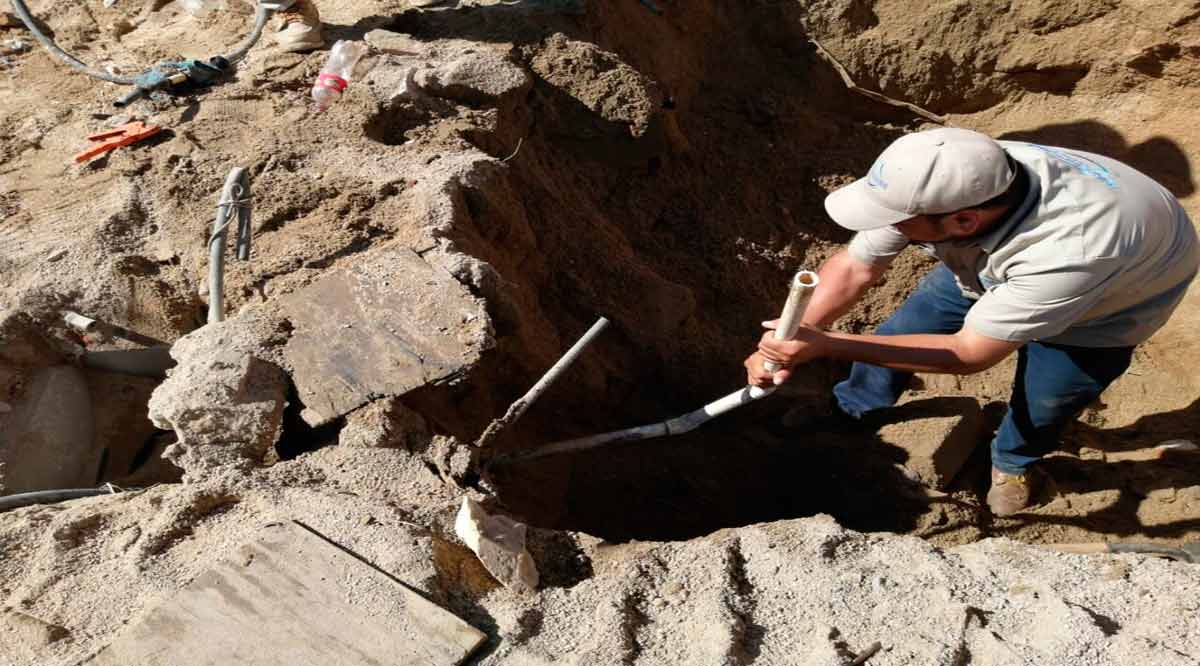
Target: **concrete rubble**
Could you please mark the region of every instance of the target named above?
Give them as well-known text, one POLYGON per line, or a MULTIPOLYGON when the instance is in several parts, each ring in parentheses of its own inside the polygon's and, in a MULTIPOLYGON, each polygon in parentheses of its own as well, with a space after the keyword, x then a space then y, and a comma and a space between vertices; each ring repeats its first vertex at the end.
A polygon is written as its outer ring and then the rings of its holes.
POLYGON ((158 428, 175 431, 179 440, 165 451, 165 457, 185 472, 185 480, 197 480, 226 466, 242 468, 260 462, 279 437, 288 388, 287 378, 279 367, 247 350, 245 341, 238 336, 237 322, 221 322, 208 325, 178 340, 171 348, 171 356, 178 363, 164 382, 156 388, 149 402, 149 418, 158 428))
POLYGON ((455 533, 480 559, 484 566, 496 579, 507 587, 518 592, 531 593, 537 589, 539 578, 538 572, 526 546, 526 525, 506 516, 490 514, 480 503, 468 497, 464 497, 455 521, 455 533))

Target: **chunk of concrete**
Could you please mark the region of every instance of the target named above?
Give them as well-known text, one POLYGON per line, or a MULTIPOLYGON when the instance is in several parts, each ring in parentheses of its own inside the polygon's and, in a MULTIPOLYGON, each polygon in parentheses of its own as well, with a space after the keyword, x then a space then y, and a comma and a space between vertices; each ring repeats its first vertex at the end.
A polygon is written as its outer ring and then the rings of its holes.
POLYGON ((450 382, 460 377, 478 362, 482 352, 493 344, 490 321, 482 303, 446 272, 433 267, 408 248, 391 248, 347 268, 335 271, 283 300, 283 312, 295 329, 283 352, 304 409, 300 416, 313 427, 341 416, 379 397, 399 396, 420 387, 450 382))
POLYGON ((86 378, 80 370, 72 366, 58 365, 36 371, 8 413, 0 416, 0 494, 55 489, 86 487, 95 484, 99 466, 99 458, 93 451, 94 432, 91 399, 86 378))
POLYGON ((175 430, 179 441, 166 449, 163 456, 184 470, 184 482, 196 481, 225 466, 243 467, 260 461, 279 437, 288 385, 281 368, 242 349, 235 339, 238 334, 235 322, 221 322, 208 325, 179 339, 171 348, 171 356, 179 363, 152 395, 149 404, 149 417, 158 428, 175 430))
POLYGON ((502 515, 491 515, 477 502, 465 496, 455 521, 455 532, 478 557, 488 571, 503 585, 517 592, 532 592, 536 590, 539 580, 538 571, 526 547, 526 525, 502 515))
POLYGON ((415 39, 410 35, 382 29, 376 29, 368 32, 364 38, 368 45, 378 52, 395 55, 407 55, 414 56, 427 54, 431 48, 428 43, 415 39))
POLYGON ((976 447, 986 444, 991 424, 978 400, 971 396, 948 396, 929 398, 918 396, 907 396, 895 407, 887 412, 888 423, 879 428, 878 437, 884 442, 901 448, 909 455, 902 465, 915 479, 926 485, 939 489, 947 487, 976 447))
POLYGON ((425 419, 418 413, 408 408, 393 397, 372 402, 348 415, 345 426, 339 431, 338 444, 342 446, 372 448, 400 448, 412 452, 420 452, 429 448, 432 437, 425 419))
POLYGON ((0 625, 7 629, 26 647, 36 650, 45 647, 70 635, 69 631, 65 628, 20 611, 11 610, 0 615, 0 625))
POLYGON ((508 97, 523 95, 533 84, 532 77, 522 68, 498 53, 487 51, 475 51, 463 54, 428 69, 419 70, 414 78, 416 82, 424 92, 466 103, 479 104, 493 103, 508 97))

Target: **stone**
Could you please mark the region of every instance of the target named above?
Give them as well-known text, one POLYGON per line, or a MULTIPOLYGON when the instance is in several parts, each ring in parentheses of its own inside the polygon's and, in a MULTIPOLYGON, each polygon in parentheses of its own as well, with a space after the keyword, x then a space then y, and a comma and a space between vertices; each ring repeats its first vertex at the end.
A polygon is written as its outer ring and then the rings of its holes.
POLYGON ((938 489, 946 488, 977 446, 986 445, 990 425, 979 402, 975 397, 963 395, 926 398, 919 394, 906 396, 887 414, 888 422, 879 428, 878 436, 883 442, 903 449, 908 455, 902 465, 911 477, 928 486, 938 489))
POLYGON ((455 532, 478 557, 488 571, 502 584, 515 591, 532 593, 536 590, 539 580, 538 571, 526 547, 526 525, 505 516, 489 514, 481 504, 464 496, 455 523, 455 532))
POLYGON ((32 42, 18 38, 14 38, 5 41, 0 48, 5 55, 13 55, 23 53, 32 49, 32 42))
POLYGON ((400 448, 415 453, 428 449, 432 436, 425 420, 420 414, 408 408, 393 397, 372 402, 348 415, 345 426, 339 431, 338 442, 340 446, 375 448, 400 448))
POLYGON ((279 367, 254 355, 249 341, 240 342, 236 320, 209 324, 179 339, 171 348, 171 356, 177 363, 165 381, 154 390, 149 403, 149 418, 160 429, 174 430, 179 440, 165 450, 164 457, 184 470, 184 482, 194 482, 223 467, 246 467, 260 461, 279 438, 288 388, 286 376, 279 367))
POLYGON ((431 94, 467 103, 484 104, 497 102, 507 98, 523 96, 533 85, 533 79, 524 69, 501 55, 490 51, 474 51, 465 53, 432 68, 419 70, 415 76, 415 82, 422 89, 431 94))
POLYGON ((42 648, 69 636, 70 632, 66 628, 43 620, 23 612, 13 610, 0 615, 0 622, 20 640, 26 647, 35 649, 42 648))
POLYGON ((370 30, 363 38, 374 50, 384 53, 395 55, 423 55, 429 52, 429 45, 406 34, 382 29, 370 30))
POLYGON ((391 247, 350 267, 331 272, 307 287, 282 299, 282 310, 295 329, 282 353, 304 408, 300 415, 310 426, 322 425, 380 397, 400 396, 420 387, 454 382, 478 362, 483 351, 494 345, 490 320, 482 302, 444 270, 434 268, 408 248, 391 247))

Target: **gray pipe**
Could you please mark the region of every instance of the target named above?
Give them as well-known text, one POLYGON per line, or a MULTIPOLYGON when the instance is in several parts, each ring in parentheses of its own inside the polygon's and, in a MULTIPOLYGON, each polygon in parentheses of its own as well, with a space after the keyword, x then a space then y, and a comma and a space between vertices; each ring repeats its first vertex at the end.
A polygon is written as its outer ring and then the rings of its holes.
POLYGON ((156 346, 142 349, 88 351, 83 354, 82 361, 85 367, 138 376, 162 379, 166 377, 168 370, 176 365, 176 361, 169 356, 169 346, 156 346))
POLYGON ((238 222, 236 247, 238 260, 248 260, 250 255, 251 221, 251 194, 248 174, 244 167, 235 167, 229 173, 221 193, 212 233, 209 239, 210 260, 209 269, 209 302, 208 323, 218 322, 224 320, 223 283, 225 241, 234 210, 236 209, 238 222))

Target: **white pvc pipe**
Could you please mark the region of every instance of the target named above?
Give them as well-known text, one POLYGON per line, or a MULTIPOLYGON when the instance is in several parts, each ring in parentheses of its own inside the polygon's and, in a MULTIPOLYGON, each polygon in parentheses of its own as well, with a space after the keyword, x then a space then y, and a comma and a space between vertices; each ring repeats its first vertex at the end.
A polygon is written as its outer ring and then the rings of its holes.
POLYGON ((76 330, 82 332, 91 332, 97 328, 98 324, 97 320, 82 315, 71 311, 64 311, 63 314, 65 323, 76 330))
MULTIPOLYGON (((793 276, 788 297, 774 333, 774 339, 779 340, 789 340, 794 338, 800 327, 804 313, 815 289, 820 284, 819 276, 813 271, 799 271, 793 276)), ((751 387, 751 392, 755 399, 768 395, 774 391, 774 387, 767 388, 751 387)), ((769 360, 764 362, 764 369, 773 373, 783 369, 779 364, 769 360)))
MULTIPOLYGON (((571 451, 576 451, 614 442, 638 440, 682 434, 691 431, 715 417, 774 392, 775 386, 765 389, 754 386, 747 386, 705 405, 699 409, 662 422, 557 442, 530 452, 525 452, 510 456, 515 459, 527 459, 571 451)), ((820 282, 817 274, 810 271, 799 271, 793 277, 789 294, 775 332, 775 338, 780 340, 789 339, 795 336, 813 291, 820 282)))

